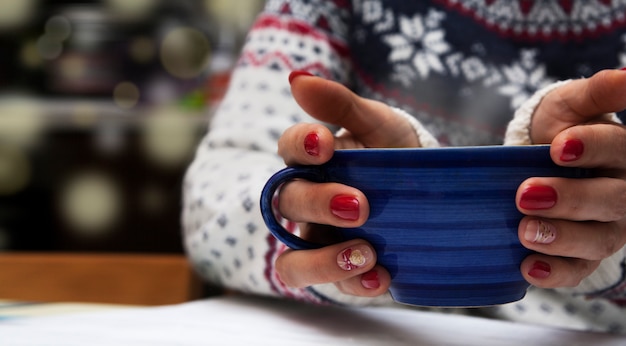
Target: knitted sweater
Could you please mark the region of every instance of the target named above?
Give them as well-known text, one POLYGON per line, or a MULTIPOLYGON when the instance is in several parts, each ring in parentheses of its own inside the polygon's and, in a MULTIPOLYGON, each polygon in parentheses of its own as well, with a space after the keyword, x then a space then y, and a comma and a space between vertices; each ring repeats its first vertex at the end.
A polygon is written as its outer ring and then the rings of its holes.
MULTIPOLYGON (((453 146, 496 144, 505 144, 530 144, 527 131, 532 112, 543 96, 562 80, 589 76, 601 69, 626 66, 626 1, 578 0, 428 0, 269 0, 249 34, 231 79, 229 90, 211 120, 209 131, 198 147, 196 157, 185 176, 183 221, 185 248, 198 273, 209 282, 247 293, 288 297, 315 303, 368 304, 391 303, 389 296, 372 299, 352 297, 339 293, 331 283, 298 290, 286 287, 275 274, 274 261, 286 248, 269 233, 262 220, 258 205, 261 188, 272 174, 285 166, 276 153, 278 139, 286 128, 300 122, 315 122, 298 107, 291 97, 287 76, 292 70, 304 70, 345 84, 361 96, 379 100, 397 108, 399 116, 411 115, 417 120, 413 123, 424 144, 453 146)), ((619 305, 626 299, 625 248, 603 262, 599 269, 576 288, 567 290, 531 289, 523 301, 480 310, 482 314, 511 320, 553 324, 574 328, 626 332, 626 310, 619 305)))

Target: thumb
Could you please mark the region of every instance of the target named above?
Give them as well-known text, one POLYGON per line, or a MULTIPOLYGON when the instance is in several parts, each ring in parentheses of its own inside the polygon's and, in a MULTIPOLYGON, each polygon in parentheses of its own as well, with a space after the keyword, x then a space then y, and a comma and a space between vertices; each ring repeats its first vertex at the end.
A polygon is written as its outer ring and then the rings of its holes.
POLYGON ((550 143, 555 136, 562 131, 572 126, 591 122, 606 121, 605 114, 620 111, 626 108, 626 70, 604 70, 594 74, 591 78, 578 79, 557 88, 546 95, 539 105, 533 116, 531 132, 533 143, 550 143))
POLYGON ((290 78, 292 94, 295 100, 303 110, 313 117, 323 122, 345 128, 352 136, 366 147, 412 147, 420 145, 416 133, 406 120, 396 115, 390 107, 380 102, 360 97, 340 83, 305 74, 297 74, 294 79, 295 72, 290 78))

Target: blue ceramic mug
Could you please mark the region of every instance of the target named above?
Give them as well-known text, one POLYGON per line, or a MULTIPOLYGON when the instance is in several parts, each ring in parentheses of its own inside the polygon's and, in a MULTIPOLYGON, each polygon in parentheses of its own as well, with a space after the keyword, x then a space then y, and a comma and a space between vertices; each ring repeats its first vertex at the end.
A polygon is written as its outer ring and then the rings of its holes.
POLYGON ((520 184, 529 177, 552 177, 583 178, 591 174, 585 169, 560 167, 554 164, 549 155, 549 146, 497 146, 438 148, 337 150, 330 161, 320 166, 287 167, 271 177, 262 191, 261 210, 265 221, 273 235, 292 249, 311 249, 323 246, 300 238, 284 229, 276 220, 272 208, 273 196, 280 185, 293 179, 305 179, 316 182, 337 182, 357 188, 365 194, 370 206, 370 216, 362 227, 337 229, 345 240, 359 238, 369 241, 376 250, 378 263, 385 267, 391 275, 390 293, 396 302, 424 306, 483 306, 507 303, 523 298, 529 285, 520 273, 520 263, 531 251, 522 246, 518 238, 518 225, 522 217, 515 204, 516 191, 520 184))

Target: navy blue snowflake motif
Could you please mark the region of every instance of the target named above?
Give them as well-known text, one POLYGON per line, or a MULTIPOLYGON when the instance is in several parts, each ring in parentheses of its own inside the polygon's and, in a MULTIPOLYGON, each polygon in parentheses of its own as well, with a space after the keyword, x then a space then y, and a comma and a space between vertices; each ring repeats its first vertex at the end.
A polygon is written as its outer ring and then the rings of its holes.
POLYGON ((503 84, 498 88, 498 92, 503 95, 510 97, 511 101, 511 109, 517 109, 533 94, 538 90, 549 84, 554 82, 554 79, 547 77, 545 65, 537 64, 536 59, 537 52, 534 50, 523 50, 519 61, 515 62, 509 66, 505 66, 501 68, 501 72, 505 80, 503 84))
POLYGON ((451 48, 444 38, 446 32, 441 28, 441 23, 445 17, 444 13, 432 10, 424 16, 417 14, 412 17, 400 16, 397 21, 399 32, 382 36, 383 41, 392 48, 387 60, 395 66, 394 79, 408 86, 411 80, 417 77, 424 79, 429 77, 431 73, 446 74, 446 68, 442 58, 451 48))

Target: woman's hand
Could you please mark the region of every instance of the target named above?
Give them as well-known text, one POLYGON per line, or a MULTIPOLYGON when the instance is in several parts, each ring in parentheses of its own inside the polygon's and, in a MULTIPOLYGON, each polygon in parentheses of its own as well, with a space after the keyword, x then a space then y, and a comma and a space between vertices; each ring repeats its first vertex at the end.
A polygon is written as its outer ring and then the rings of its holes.
MULTIPOLYGON (((370 244, 363 240, 353 240, 341 243, 333 243, 333 226, 344 227, 358 227, 368 219, 369 209, 366 197, 357 189, 336 183, 315 183, 298 180, 285 184, 281 189, 279 200, 279 210, 282 216, 300 224, 301 237, 318 242, 327 242, 331 245, 315 250, 288 250, 277 259, 276 269, 282 281, 290 287, 302 287, 324 283, 333 283, 344 293, 360 296, 373 297, 386 293, 391 280, 387 271, 376 264, 376 255, 370 244)), ((278 150, 287 165, 303 164, 312 165, 322 164, 331 158, 335 149, 344 148, 389 147, 419 147, 419 140, 412 126, 404 119, 395 114, 389 107, 381 103, 359 97, 340 84, 295 71, 290 77, 292 92, 296 101, 306 113, 323 122, 340 126, 348 131, 336 138, 323 124, 302 123, 289 128, 279 140, 278 150)))
POLYGON ((526 247, 539 252, 528 257, 521 266, 523 275, 532 284, 541 287, 575 287, 599 266, 602 260, 620 250, 626 242, 626 154, 626 128, 609 120, 606 113, 620 111, 626 108, 626 71, 616 70, 602 71, 587 79, 576 80, 559 87, 546 95, 534 113, 530 131, 532 143, 551 143, 551 158, 558 164, 564 166, 593 168, 597 170, 597 177, 588 179, 572 180, 557 178, 532 178, 522 183, 518 190, 516 200, 519 210, 526 215, 520 224, 519 237, 526 247))

